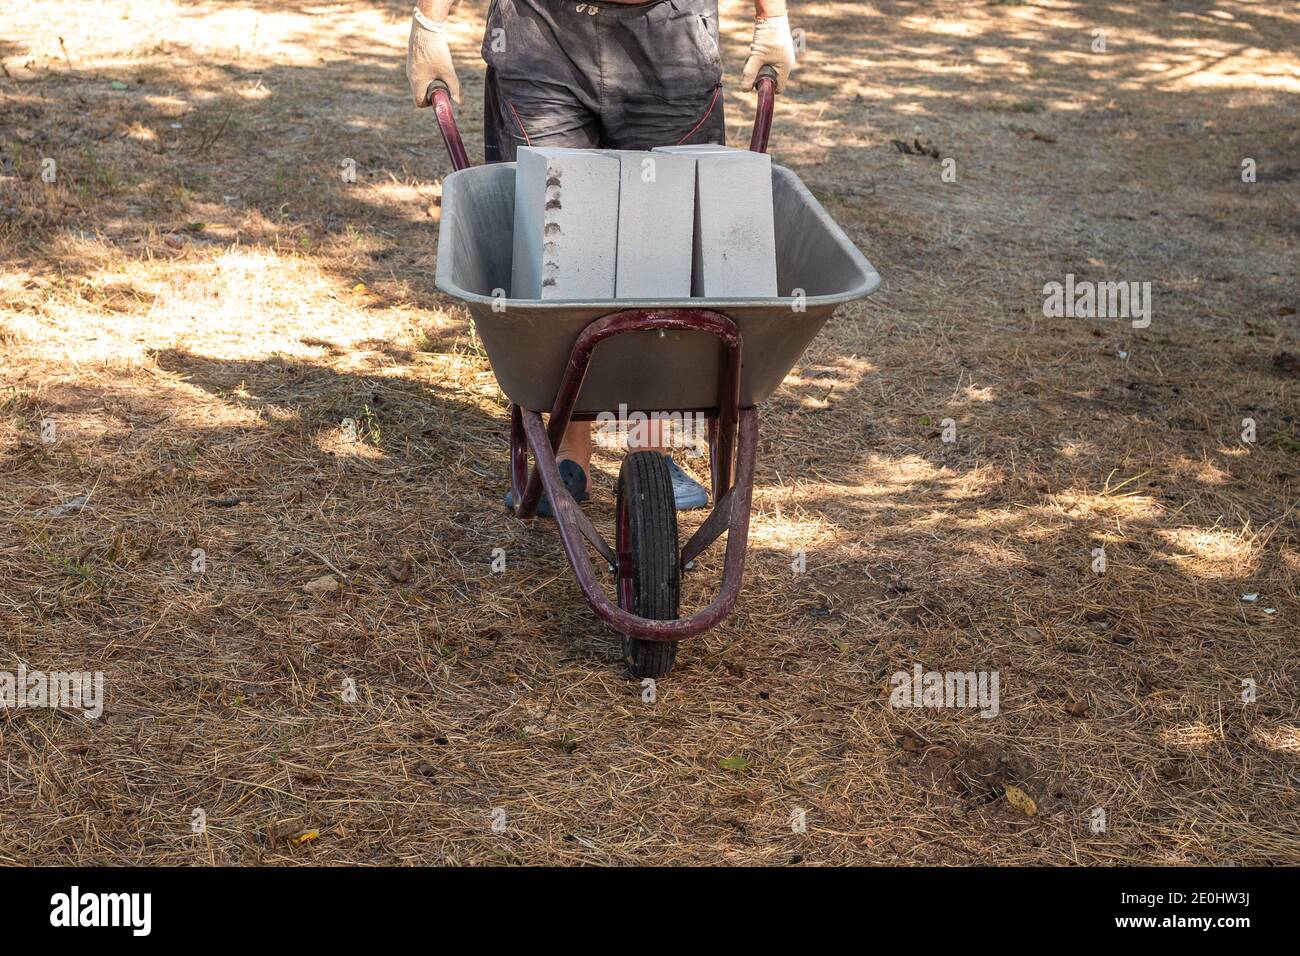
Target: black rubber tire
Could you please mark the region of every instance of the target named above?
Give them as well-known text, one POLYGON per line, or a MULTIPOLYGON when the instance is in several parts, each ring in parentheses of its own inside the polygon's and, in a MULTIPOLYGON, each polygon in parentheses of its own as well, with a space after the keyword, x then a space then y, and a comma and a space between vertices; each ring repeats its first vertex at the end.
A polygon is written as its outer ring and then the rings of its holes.
MULTIPOLYGON (((661 452, 648 451, 629 454, 621 466, 618 487, 618 507, 627 511, 629 542, 632 555, 632 606, 627 609, 642 617, 658 620, 675 620, 679 614, 680 582, 677 519, 671 475, 666 458, 661 452)), ((678 641, 650 641, 622 634, 622 651, 630 673, 635 678, 658 678, 670 673, 675 663, 678 641)))

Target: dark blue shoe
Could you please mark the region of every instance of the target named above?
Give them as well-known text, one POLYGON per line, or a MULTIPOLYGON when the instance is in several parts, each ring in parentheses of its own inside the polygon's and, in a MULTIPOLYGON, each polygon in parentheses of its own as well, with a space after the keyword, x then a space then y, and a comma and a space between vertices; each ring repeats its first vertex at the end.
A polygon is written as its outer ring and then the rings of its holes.
MULTIPOLYGON (((580 466, 570 460, 561 460, 558 464, 558 469, 564 485, 577 503, 587 502, 590 496, 587 490, 587 476, 580 466)), ((542 493, 536 512, 536 516, 549 518, 553 517, 553 511, 545 492, 542 493)), ((514 510, 513 489, 505 495, 505 503, 508 509, 514 510)))
POLYGON ((687 474, 675 461, 670 455, 664 455, 667 459, 671 477, 676 507, 678 511, 698 509, 708 505, 708 493, 706 489, 687 474))

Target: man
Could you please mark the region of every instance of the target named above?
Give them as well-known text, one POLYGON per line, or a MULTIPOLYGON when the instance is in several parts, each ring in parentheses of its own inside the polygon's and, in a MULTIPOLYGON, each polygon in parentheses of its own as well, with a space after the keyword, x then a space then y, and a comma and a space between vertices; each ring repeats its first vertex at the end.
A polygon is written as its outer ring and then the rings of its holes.
MULTIPOLYGON (((664 145, 725 142, 721 58, 718 40, 717 0, 491 0, 481 53, 487 65, 485 84, 485 161, 512 162, 520 145, 645 150, 664 145)), ((408 47, 407 73, 415 106, 429 107, 428 88, 436 80, 445 82, 457 104, 462 97, 445 33, 453 0, 417 0, 408 47)), ((774 67, 781 90, 796 58, 784 0, 756 0, 754 38, 741 80, 742 89, 753 89, 762 66, 774 67)), ((591 448, 590 423, 571 423, 556 454, 561 475, 576 501, 586 500, 591 448)), ((703 507, 708 493, 668 457, 678 509, 703 507)), ((631 446, 663 451, 663 445, 635 432, 628 439, 631 446)))

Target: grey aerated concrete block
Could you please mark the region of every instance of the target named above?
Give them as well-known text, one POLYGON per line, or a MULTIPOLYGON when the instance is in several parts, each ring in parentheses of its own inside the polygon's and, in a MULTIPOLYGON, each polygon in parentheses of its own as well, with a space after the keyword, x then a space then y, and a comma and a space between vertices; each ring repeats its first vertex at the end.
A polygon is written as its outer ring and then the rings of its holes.
POLYGON ((571 149, 521 147, 517 153, 511 297, 526 299, 614 299, 615 290, 619 180, 619 160, 599 151, 571 149))
POLYGON ((696 163, 690 157, 639 151, 610 151, 621 163, 618 222, 616 294, 619 299, 650 299, 687 298, 691 297, 696 163))
POLYGON ((661 147, 655 151, 688 156, 697 162, 692 296, 715 298, 757 298, 778 296, 770 156, 764 154, 714 145, 661 147))

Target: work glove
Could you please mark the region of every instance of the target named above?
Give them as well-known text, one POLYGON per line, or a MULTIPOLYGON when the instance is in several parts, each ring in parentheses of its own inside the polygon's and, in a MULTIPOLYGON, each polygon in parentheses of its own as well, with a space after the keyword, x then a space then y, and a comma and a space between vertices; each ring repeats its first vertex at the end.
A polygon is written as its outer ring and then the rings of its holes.
POLYGON ((786 84, 786 77, 795 64, 796 56, 787 15, 757 19, 749 57, 744 68, 741 84, 743 90, 751 90, 756 85, 761 67, 771 65, 777 73, 777 91, 784 91, 786 84))
POLYGON ((431 105, 427 93, 429 85, 437 79, 445 82, 454 101, 459 104, 461 100, 461 93, 450 50, 445 34, 447 23, 434 21, 415 9, 409 41, 406 70, 415 106, 423 108, 431 105))

